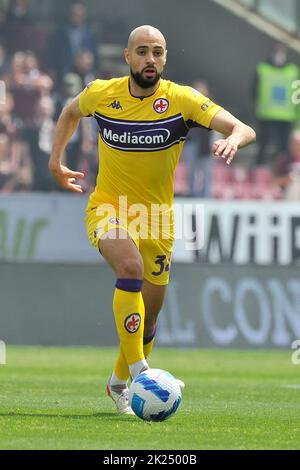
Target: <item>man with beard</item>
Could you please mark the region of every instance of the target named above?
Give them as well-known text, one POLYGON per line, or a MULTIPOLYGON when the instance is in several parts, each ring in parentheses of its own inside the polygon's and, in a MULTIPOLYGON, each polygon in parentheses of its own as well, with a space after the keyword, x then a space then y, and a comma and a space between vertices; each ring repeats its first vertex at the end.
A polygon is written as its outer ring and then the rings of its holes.
POLYGON ((95 191, 90 198, 86 215, 87 232, 91 243, 102 255, 114 271, 117 279, 113 302, 113 310, 120 341, 120 351, 114 369, 107 386, 107 391, 116 404, 119 413, 132 413, 128 400, 128 378, 133 378, 149 367, 147 361, 155 340, 157 318, 162 306, 169 278, 174 235, 173 206, 174 174, 183 145, 190 127, 199 126, 215 129, 227 136, 214 143, 212 152, 230 164, 239 148, 247 145, 255 140, 255 132, 209 99, 190 87, 181 86, 161 78, 167 57, 166 42, 162 33, 152 26, 142 26, 131 32, 125 54, 125 59, 130 68, 130 76, 108 80, 95 80, 69 105, 64 109, 58 122, 49 167, 56 181, 63 187, 79 193, 83 190, 76 180, 85 177, 82 173, 72 171, 61 165, 61 159, 66 145, 82 117, 93 116, 99 125, 99 145, 100 165, 95 191))

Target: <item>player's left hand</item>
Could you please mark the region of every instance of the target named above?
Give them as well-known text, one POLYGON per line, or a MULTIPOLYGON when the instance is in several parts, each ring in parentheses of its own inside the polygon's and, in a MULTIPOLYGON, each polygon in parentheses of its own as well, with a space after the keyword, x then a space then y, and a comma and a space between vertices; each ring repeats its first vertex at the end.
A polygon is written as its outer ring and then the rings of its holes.
POLYGON ((60 164, 53 166, 49 161, 49 168, 51 173, 53 177, 60 187, 79 193, 83 193, 83 189, 80 184, 76 184, 76 179, 80 179, 84 178, 84 174, 80 172, 76 172, 71 170, 65 166, 60 164))
POLYGON ((213 145, 212 150, 213 155, 224 159, 228 165, 232 162, 237 152, 239 147, 239 143, 237 139, 234 137, 229 136, 228 138, 224 139, 220 139, 216 141, 213 145))

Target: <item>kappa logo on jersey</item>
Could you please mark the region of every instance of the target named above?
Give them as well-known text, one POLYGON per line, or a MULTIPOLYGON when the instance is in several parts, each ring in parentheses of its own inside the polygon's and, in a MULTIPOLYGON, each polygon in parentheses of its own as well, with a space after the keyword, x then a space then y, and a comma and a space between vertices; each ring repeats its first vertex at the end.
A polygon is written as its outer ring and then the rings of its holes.
POLYGON ((123 110, 122 105, 121 107, 120 101, 114 100, 111 104, 106 107, 111 107, 112 109, 119 110, 119 109, 123 110))
POLYGON ((167 111, 169 107, 169 101, 163 98, 159 98, 161 99, 157 99, 154 103, 154 109, 157 113, 161 114, 166 112, 167 111))
POLYGON ((129 315, 125 320, 124 324, 125 328, 129 333, 133 333, 137 332, 140 326, 141 322, 141 317, 139 313, 136 313, 129 315))

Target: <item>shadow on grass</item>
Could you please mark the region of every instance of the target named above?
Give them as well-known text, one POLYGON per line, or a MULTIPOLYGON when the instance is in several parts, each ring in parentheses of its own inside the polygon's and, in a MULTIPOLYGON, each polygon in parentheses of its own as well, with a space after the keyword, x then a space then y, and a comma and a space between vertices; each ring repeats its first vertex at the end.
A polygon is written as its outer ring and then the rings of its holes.
POLYGON ((3 417, 36 418, 54 418, 73 419, 77 420, 84 419, 93 419, 97 418, 98 419, 108 421, 106 420, 113 421, 121 421, 119 420, 125 421, 132 422, 132 420, 138 418, 133 415, 119 415, 115 413, 103 413, 85 414, 79 415, 73 414, 75 415, 56 413, 51 414, 33 413, 7 412, 9 413, 0 413, 0 418, 3 417))

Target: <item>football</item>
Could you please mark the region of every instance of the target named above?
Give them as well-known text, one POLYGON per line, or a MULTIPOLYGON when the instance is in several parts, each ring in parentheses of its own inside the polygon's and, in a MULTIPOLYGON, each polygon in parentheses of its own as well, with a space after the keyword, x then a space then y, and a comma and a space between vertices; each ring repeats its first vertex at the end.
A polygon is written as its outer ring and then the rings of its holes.
POLYGON ((148 369, 137 376, 133 381, 129 390, 129 402, 132 409, 137 416, 146 421, 163 421, 171 417, 177 410, 181 402, 182 397, 180 387, 177 381, 169 372, 159 369, 148 369))

